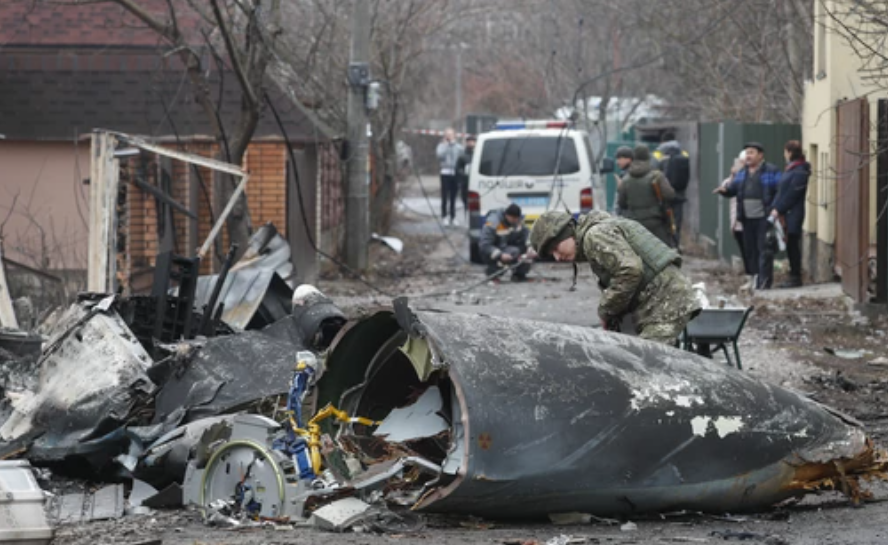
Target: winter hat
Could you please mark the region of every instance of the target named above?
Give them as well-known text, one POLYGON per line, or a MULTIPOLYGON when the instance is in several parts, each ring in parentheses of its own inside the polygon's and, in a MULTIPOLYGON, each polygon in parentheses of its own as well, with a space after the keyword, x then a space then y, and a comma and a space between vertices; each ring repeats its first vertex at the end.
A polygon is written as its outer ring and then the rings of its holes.
POLYGON ((505 210, 505 215, 513 217, 522 217, 522 211, 520 207, 516 204, 512 203, 505 210))
POLYGON ((634 150, 634 157, 636 161, 650 161, 651 156, 650 155, 650 151, 648 147, 644 145, 637 145, 634 150))
POLYGON ((615 158, 627 158, 631 160, 635 158, 633 150, 627 146, 620 146, 616 151, 615 158))

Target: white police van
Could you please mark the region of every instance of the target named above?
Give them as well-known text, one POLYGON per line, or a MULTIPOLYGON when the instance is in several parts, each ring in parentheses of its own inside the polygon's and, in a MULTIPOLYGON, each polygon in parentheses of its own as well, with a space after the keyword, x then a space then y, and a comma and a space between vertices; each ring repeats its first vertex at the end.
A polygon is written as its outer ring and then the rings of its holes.
POLYGON ((468 200, 470 253, 473 262, 480 262, 478 242, 485 219, 489 211, 515 203, 521 207, 528 227, 543 213, 549 210, 567 210, 576 215, 607 206, 602 174, 613 170, 612 162, 606 159, 599 169, 594 168, 594 152, 587 132, 572 127, 570 121, 557 121, 498 121, 494 130, 478 135, 469 176, 468 200))

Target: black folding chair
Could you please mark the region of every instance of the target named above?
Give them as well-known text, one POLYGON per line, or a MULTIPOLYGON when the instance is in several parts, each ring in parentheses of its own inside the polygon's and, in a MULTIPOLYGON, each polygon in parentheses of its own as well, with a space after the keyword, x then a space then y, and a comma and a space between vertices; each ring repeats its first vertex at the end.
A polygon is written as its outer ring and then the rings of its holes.
POLYGON ((687 325, 682 336, 682 349, 712 358, 712 351, 722 350, 729 365, 733 365, 727 345, 732 345, 737 368, 742 369, 741 359, 737 343, 747 319, 754 307, 745 308, 719 309, 703 309, 700 314, 687 325))

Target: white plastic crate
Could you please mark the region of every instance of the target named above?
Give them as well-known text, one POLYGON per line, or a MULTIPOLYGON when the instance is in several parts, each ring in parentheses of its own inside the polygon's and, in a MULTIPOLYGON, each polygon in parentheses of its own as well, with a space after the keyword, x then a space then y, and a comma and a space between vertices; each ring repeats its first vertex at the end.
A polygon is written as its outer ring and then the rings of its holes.
POLYGON ((53 533, 47 522, 44 507, 46 497, 35 480, 30 464, 26 461, 0 461, 0 545, 48 545, 52 539, 53 533))

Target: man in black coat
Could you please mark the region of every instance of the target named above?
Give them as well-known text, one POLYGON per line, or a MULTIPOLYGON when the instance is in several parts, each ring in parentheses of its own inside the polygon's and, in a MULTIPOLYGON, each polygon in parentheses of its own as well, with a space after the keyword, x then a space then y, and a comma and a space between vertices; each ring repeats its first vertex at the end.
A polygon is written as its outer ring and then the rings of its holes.
POLYGON ((785 144, 784 153, 787 165, 778 185, 778 193, 773 205, 771 215, 774 220, 780 220, 784 223, 787 237, 786 250, 790 266, 789 281, 779 284, 777 288, 789 288, 802 286, 801 249, 803 224, 805 215, 806 195, 808 182, 811 171, 810 165, 805 159, 800 143, 793 139, 785 144))

